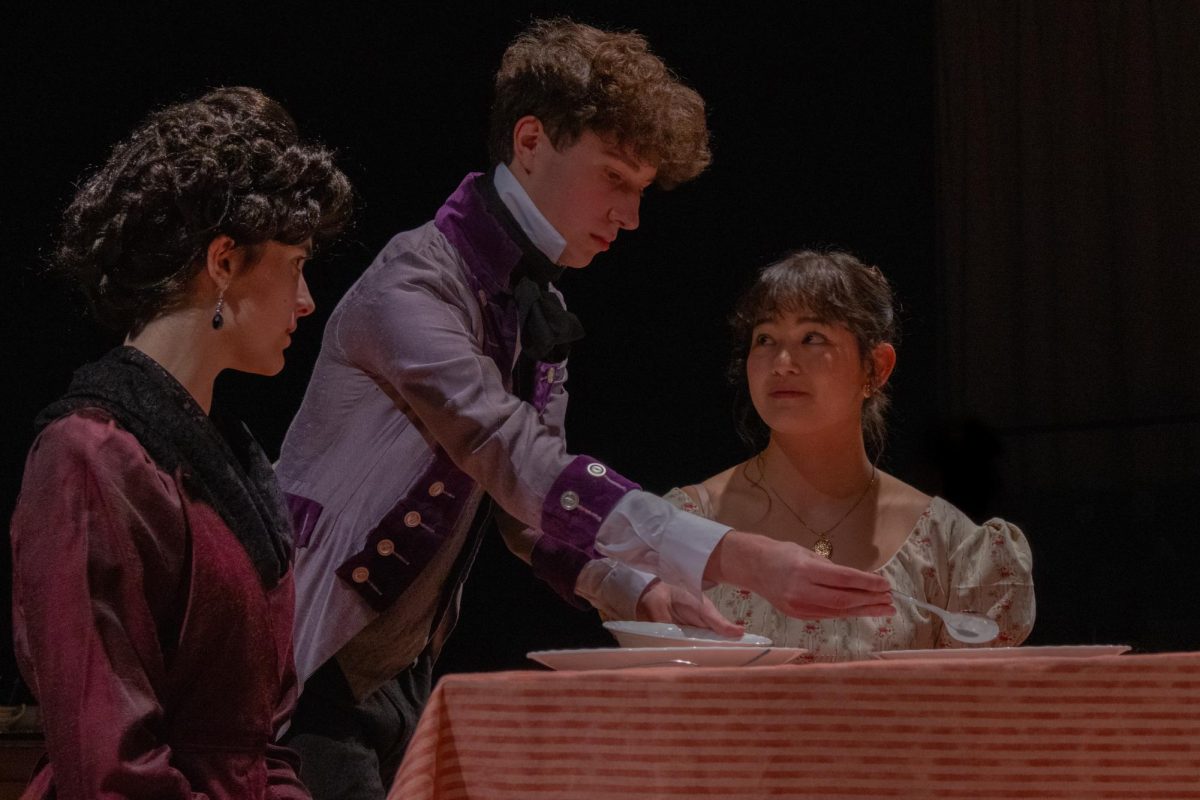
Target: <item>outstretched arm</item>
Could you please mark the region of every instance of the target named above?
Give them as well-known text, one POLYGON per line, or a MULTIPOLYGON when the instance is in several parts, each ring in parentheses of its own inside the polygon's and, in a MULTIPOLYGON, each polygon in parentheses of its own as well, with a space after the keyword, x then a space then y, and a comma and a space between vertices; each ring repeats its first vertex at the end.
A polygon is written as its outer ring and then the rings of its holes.
POLYGON ((770 602, 776 609, 789 616, 810 619, 858 616, 887 616, 895 613, 890 594, 890 584, 882 576, 835 564, 794 543, 780 542, 760 535, 731 530, 720 542, 707 563, 704 574, 705 581, 729 584, 752 590, 770 602))

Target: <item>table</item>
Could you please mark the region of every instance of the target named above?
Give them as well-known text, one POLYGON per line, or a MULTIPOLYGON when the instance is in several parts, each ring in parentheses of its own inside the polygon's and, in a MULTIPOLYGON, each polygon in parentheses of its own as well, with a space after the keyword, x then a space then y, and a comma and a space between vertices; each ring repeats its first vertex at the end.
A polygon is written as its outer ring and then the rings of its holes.
POLYGON ((683 668, 564 672, 528 671, 448 676, 435 688, 388 800, 435 798, 753 798, 774 797, 867 798, 1200 798, 1200 653, 1072 658, 883 661, 733 669, 683 668))

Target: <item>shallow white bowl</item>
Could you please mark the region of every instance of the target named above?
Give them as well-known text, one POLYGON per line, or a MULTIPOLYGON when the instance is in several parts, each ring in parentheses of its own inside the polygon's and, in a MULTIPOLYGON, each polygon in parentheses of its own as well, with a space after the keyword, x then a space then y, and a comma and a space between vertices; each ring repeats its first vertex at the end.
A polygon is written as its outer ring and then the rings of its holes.
POLYGON ((767 647, 772 646, 772 640, 766 637, 747 633, 740 637, 723 637, 707 629, 664 623, 632 621, 608 621, 603 626, 613 635, 622 647, 640 648, 645 647, 744 647, 748 646, 767 647))

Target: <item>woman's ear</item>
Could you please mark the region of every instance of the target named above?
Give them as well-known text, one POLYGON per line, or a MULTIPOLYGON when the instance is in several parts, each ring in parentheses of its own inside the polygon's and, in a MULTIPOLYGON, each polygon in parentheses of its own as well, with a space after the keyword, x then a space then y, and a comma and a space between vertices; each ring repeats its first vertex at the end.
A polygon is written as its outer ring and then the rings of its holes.
POLYGON ((242 265, 243 252, 230 236, 222 234, 211 240, 206 251, 205 271, 216 286, 219 293, 223 294, 242 265))
POLYGON ((872 385, 872 391, 876 390, 885 385, 895 367, 897 356, 894 346, 889 343, 881 343, 874 348, 871 353, 871 359, 873 368, 872 385))

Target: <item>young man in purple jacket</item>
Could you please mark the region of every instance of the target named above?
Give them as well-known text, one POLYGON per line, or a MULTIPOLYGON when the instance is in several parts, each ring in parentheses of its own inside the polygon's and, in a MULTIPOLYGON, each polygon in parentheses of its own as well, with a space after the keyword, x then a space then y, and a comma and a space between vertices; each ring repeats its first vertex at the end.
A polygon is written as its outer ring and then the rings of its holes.
POLYGON ((296 668, 305 684, 288 740, 305 758, 302 776, 317 798, 383 797, 430 690, 430 669, 456 617, 460 590, 482 535, 487 496, 495 503, 510 546, 568 602, 587 601, 611 616, 672 620, 737 633, 699 594, 706 581, 732 583, 754 590, 796 617, 890 614, 887 582, 877 576, 832 564, 797 545, 771 540, 681 512, 598 460, 569 452, 564 436, 568 348, 584 331, 552 284, 564 268, 584 268, 623 231, 637 228, 641 192, 654 182, 667 189, 695 177, 710 161, 703 100, 673 76, 638 34, 606 32, 565 20, 536 23, 508 47, 496 77, 489 143, 492 171, 468 175, 428 224, 393 238, 342 300, 328 323, 311 383, 282 449, 278 474, 291 507, 297 534, 296 668))

